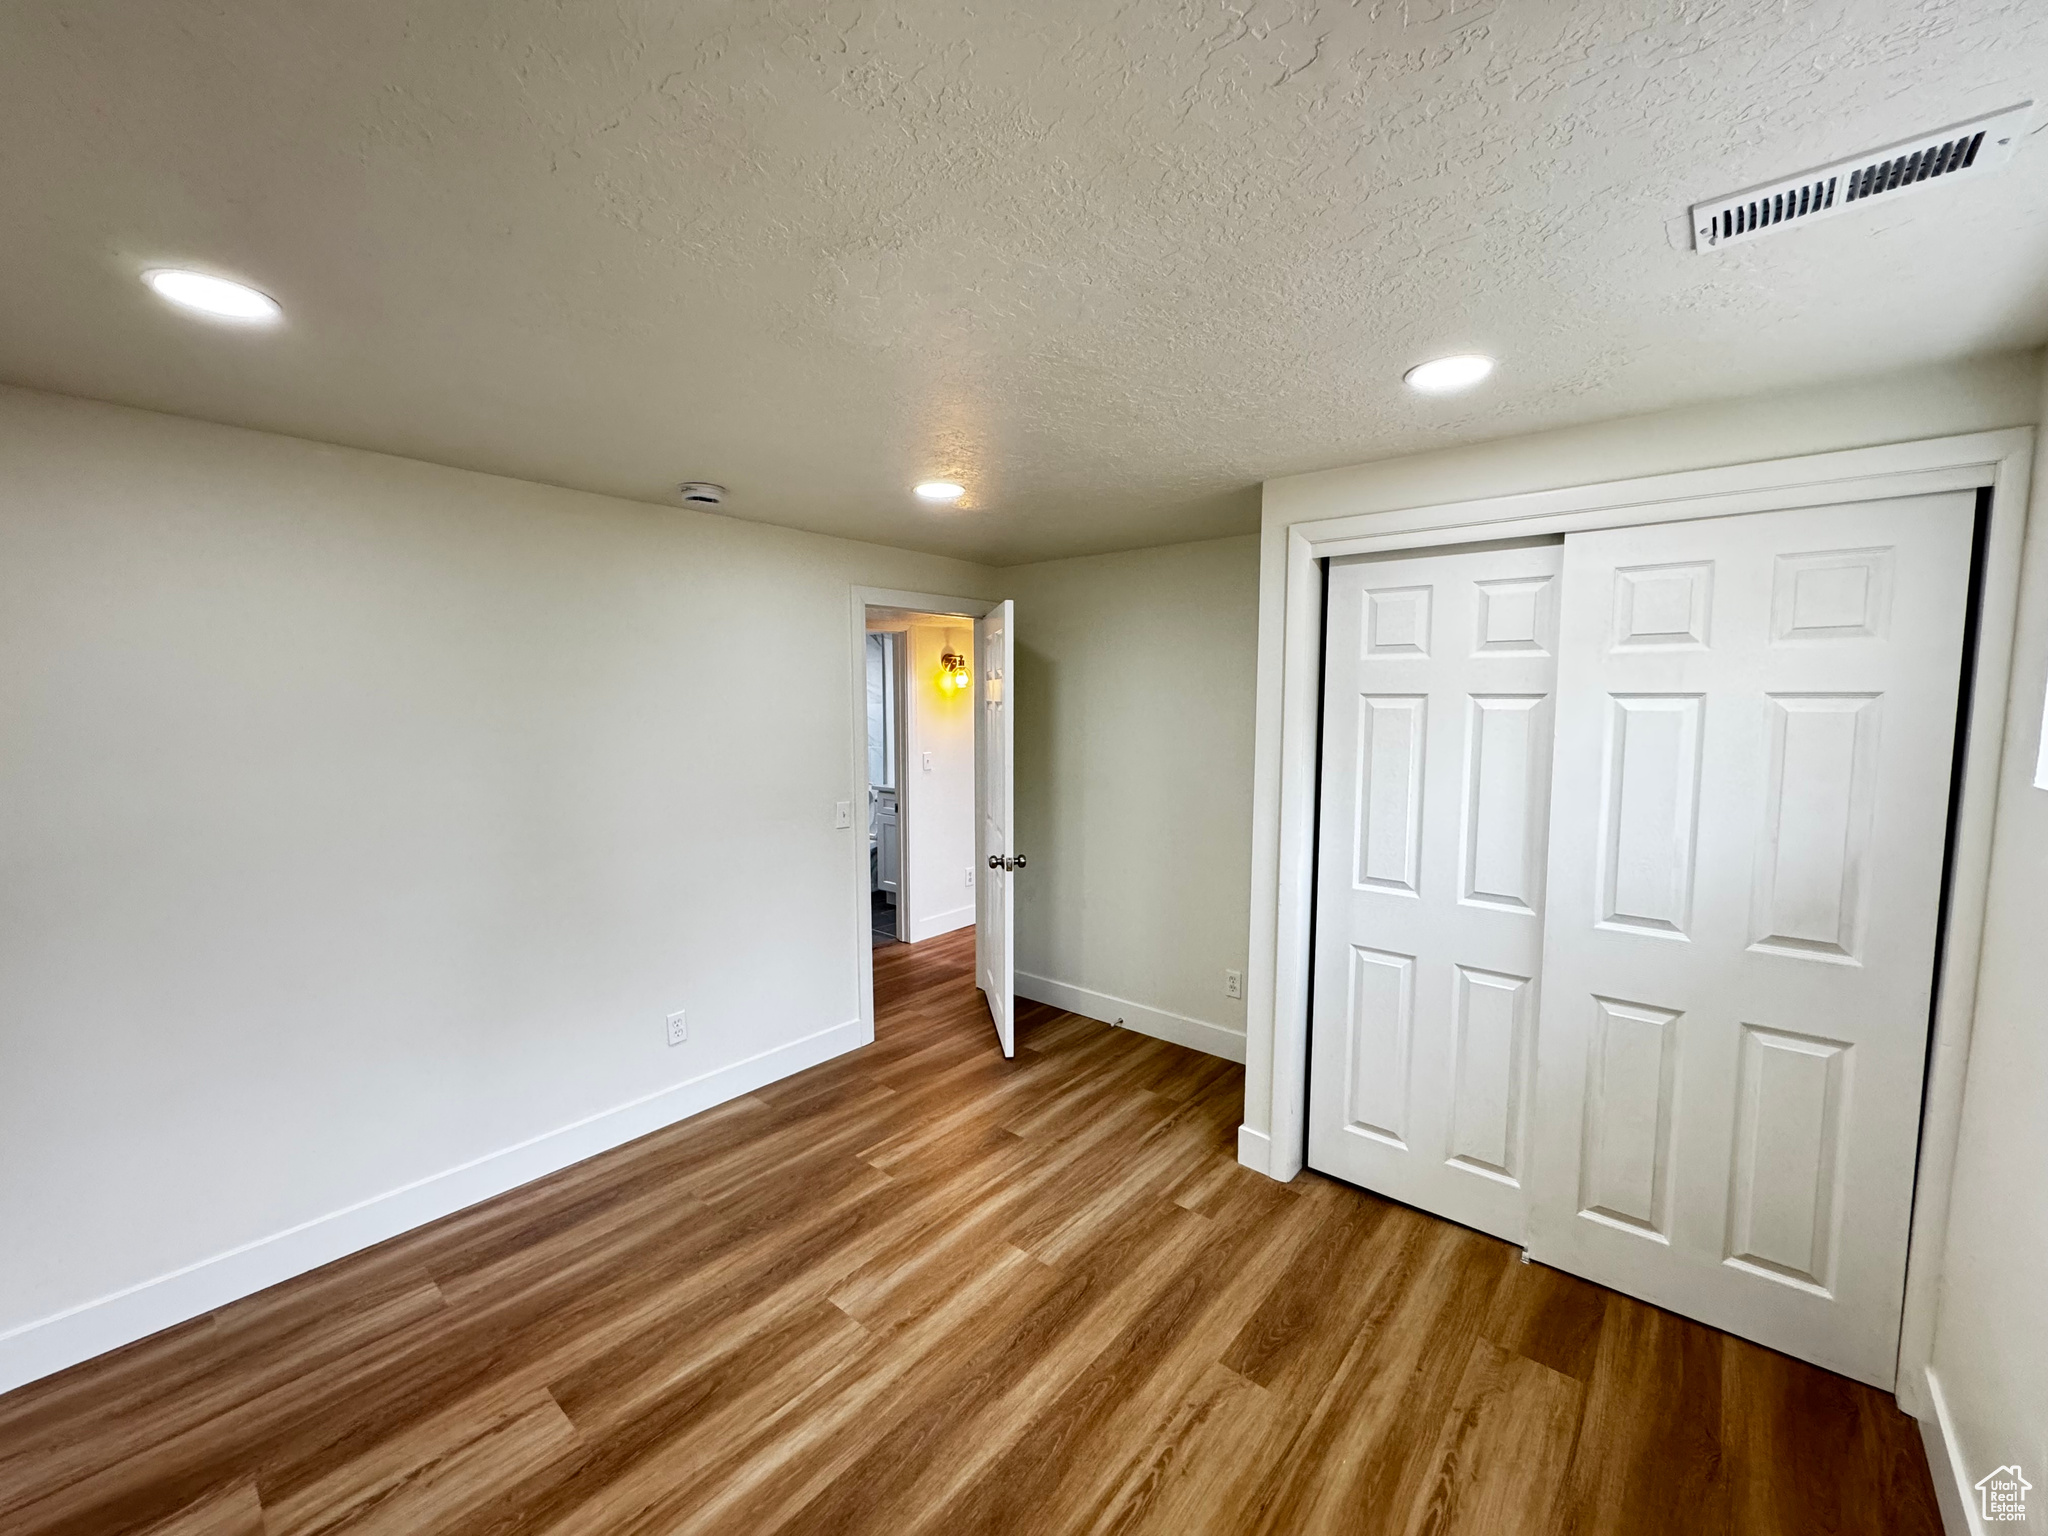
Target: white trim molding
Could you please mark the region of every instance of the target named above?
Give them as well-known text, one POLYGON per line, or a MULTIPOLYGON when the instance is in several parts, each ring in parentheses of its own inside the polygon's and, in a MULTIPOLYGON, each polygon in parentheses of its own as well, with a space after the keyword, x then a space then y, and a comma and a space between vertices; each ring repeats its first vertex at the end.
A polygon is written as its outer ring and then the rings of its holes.
POLYGON ((907 942, 918 943, 974 924, 977 915, 972 903, 923 918, 908 918, 907 942))
POLYGON ((1257 1172, 1270 1174, 1271 1141, 1267 1135, 1242 1124, 1238 1131, 1238 1163, 1257 1172))
POLYGON ((872 1042, 873 1029, 851 1020, 626 1103, 112 1294, 0 1334, 0 1394, 217 1309, 253 1293, 502 1194, 872 1042))
POLYGON ((1429 506, 1286 522, 1269 515, 1263 538, 1255 750, 1245 1130, 1265 1139, 1264 1173, 1290 1180, 1305 1163, 1308 1023, 1323 564, 1329 558, 1988 487, 1991 497, 1946 930, 1926 1084, 1898 1376, 1900 1404, 1920 1419, 1934 1412, 1924 1394, 1973 1016, 2013 646, 2034 428, 2011 428, 1429 506))
POLYGON ((1017 996, 1242 1064, 1245 1060, 1246 1037, 1242 1031, 1020 971, 1015 976, 1017 996))
POLYGON ((1980 1515, 1975 1490, 1954 1424, 1934 1368, 1928 1365, 1923 1372, 1922 1390, 1930 1411, 1919 1418, 1921 1434, 1946 1536, 1988 1536, 1980 1515))

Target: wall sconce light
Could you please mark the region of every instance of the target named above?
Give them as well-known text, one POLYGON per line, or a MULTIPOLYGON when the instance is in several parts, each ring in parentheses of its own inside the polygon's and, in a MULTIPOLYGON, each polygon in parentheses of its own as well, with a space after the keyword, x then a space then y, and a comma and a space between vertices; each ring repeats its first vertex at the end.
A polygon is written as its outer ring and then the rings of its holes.
POLYGON ((943 692, 965 691, 973 685, 968 661, 949 646, 941 657, 942 672, 938 683, 943 692))

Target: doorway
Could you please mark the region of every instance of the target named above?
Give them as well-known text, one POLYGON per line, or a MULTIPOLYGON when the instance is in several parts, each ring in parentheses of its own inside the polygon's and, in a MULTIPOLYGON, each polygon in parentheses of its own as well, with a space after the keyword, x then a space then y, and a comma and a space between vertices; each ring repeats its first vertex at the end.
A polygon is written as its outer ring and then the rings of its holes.
POLYGON ((867 610, 865 644, 868 774, 864 807, 869 849, 871 932, 875 944, 924 942, 975 924, 975 795, 977 750, 971 670, 974 624, 961 616, 878 606, 867 610))
POLYGON ((853 798, 842 807, 842 825, 855 832, 863 1021, 872 1026, 876 952, 928 944, 972 929, 977 979, 1005 1056, 1014 1052, 1014 980, 1009 883, 1026 863, 1015 848, 1008 809, 1012 792, 1008 683, 1010 636, 1008 604, 855 589, 857 762, 853 798))

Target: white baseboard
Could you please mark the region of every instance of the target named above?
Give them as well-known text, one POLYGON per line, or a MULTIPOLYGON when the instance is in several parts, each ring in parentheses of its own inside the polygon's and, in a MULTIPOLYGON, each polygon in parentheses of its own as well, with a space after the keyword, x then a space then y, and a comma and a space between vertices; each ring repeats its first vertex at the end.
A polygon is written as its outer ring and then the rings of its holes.
POLYGON ((975 905, 970 902, 963 906, 930 916, 914 917, 909 921, 907 942, 916 943, 972 925, 976 916, 975 905))
POLYGON ((1918 1420, 1946 1536, 1988 1536, 1987 1529, 1979 1515, 1974 1486, 1937 1376, 1931 1365, 1923 1368, 1924 1396, 1932 1412, 1918 1420))
POLYGON ((0 1393, 227 1305, 242 1297, 481 1202, 871 1042, 872 1032, 855 1019, 669 1087, 429 1177, 118 1292, 0 1334, 0 1393))
POLYGON ((1246 1057, 1246 1037, 1244 1032, 1049 979, 1018 972, 1014 980, 1019 997, 1045 1003, 1087 1017, 1113 1024, 1242 1064, 1246 1057))
POLYGON ((1290 1155, 1274 1145, 1269 1133, 1259 1131, 1247 1125, 1240 1125, 1238 1133, 1238 1160, 1240 1164, 1280 1182, 1289 1182, 1303 1170, 1304 1164, 1299 1147, 1290 1155))
POLYGON ((1238 1164, 1271 1177, 1270 1163, 1271 1141, 1268 1135, 1245 1125, 1238 1127, 1237 1158, 1238 1164))

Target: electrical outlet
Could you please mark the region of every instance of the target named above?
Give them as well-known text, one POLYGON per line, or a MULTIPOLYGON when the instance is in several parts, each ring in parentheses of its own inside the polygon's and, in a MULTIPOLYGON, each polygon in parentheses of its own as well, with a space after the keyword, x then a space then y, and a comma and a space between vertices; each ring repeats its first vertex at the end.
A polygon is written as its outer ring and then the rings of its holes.
POLYGON ((1226 997, 1234 999, 1241 999, 1243 995, 1243 974, 1241 970, 1231 969, 1225 971, 1225 983, 1226 997))
POLYGON ((965 886, 971 889, 974 885, 974 871, 971 865, 964 870, 965 878, 965 886))
POLYGON ((676 1046, 687 1042, 688 1035, 684 1010, 667 1015, 667 1037, 669 1046, 676 1046))
POLYGON ((849 828, 851 824, 851 801, 840 801, 835 803, 835 827, 841 829, 849 828))

